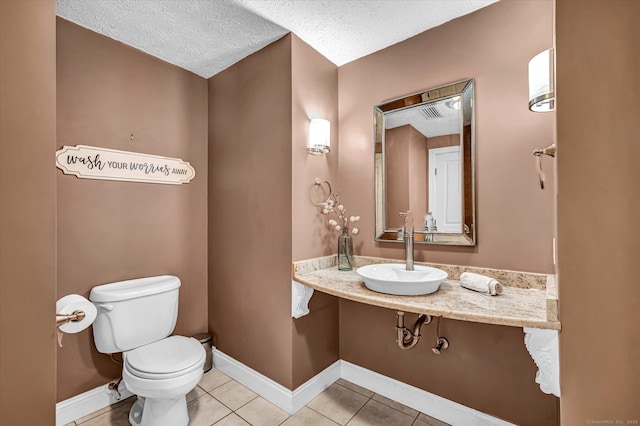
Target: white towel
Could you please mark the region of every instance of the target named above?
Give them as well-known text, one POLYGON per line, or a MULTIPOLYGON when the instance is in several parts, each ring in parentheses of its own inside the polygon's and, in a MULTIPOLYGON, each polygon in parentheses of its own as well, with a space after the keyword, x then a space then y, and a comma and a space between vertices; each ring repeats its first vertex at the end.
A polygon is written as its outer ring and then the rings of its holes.
POLYGON ((461 286, 472 290, 488 294, 494 296, 503 293, 503 286, 496 280, 490 277, 470 272, 465 272, 461 274, 460 279, 461 286))

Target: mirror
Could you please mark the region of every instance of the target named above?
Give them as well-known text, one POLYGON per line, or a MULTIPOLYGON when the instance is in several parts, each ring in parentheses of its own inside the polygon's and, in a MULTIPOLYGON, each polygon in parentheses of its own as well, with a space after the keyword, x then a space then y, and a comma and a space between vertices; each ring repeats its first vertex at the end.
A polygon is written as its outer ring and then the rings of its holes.
POLYGON ((413 218, 416 243, 474 246, 476 242, 475 201, 475 177, 474 80, 470 79, 382 103, 374 107, 375 179, 375 205, 376 241, 403 241, 403 219, 398 212, 411 210, 413 218))

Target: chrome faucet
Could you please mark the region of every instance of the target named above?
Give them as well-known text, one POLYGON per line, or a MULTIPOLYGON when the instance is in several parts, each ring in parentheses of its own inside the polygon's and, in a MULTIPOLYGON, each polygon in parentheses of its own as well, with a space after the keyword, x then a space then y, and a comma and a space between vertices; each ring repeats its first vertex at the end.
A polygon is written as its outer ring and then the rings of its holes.
POLYGON ((410 210, 406 212, 400 212, 399 214, 404 217, 404 223, 402 228, 402 232, 404 236, 405 245, 406 265, 406 271, 414 271, 414 229, 413 218, 410 210))

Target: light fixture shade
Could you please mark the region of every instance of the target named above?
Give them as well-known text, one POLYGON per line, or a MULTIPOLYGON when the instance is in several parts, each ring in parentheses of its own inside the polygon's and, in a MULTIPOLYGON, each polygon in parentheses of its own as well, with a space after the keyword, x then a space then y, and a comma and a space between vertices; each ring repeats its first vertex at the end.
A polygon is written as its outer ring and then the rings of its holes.
POLYGON ((447 101, 445 103, 446 106, 451 109, 458 110, 461 108, 461 101, 460 96, 456 96, 452 98, 451 98, 447 101))
POLYGON ((529 61, 529 109, 534 112, 548 112, 555 110, 554 58, 553 49, 549 49, 540 53, 529 61))
POLYGON ((315 118, 310 120, 308 137, 307 142, 307 151, 311 154, 318 155, 330 152, 330 121, 325 119, 315 118))

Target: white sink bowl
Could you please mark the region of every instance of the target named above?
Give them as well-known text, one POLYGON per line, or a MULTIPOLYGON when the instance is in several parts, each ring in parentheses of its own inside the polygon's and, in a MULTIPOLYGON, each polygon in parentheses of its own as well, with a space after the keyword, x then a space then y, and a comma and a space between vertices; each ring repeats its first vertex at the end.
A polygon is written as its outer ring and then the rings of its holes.
POLYGON ((366 287, 374 291, 387 294, 412 296, 429 294, 437 291, 442 281, 448 277, 447 272, 436 268, 419 265, 414 266, 415 271, 407 271, 404 264, 391 263, 393 264, 372 264, 358 268, 356 271, 363 279, 366 287))

